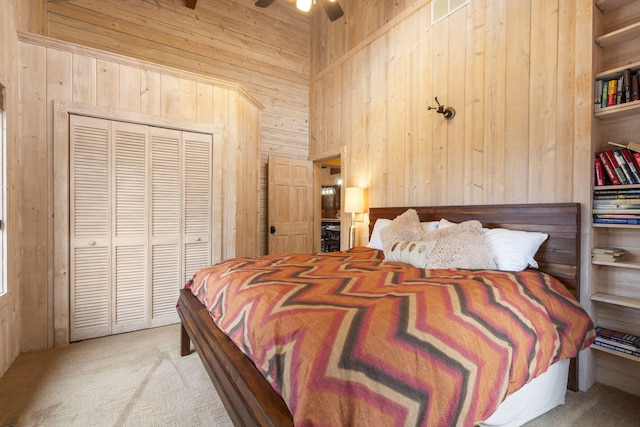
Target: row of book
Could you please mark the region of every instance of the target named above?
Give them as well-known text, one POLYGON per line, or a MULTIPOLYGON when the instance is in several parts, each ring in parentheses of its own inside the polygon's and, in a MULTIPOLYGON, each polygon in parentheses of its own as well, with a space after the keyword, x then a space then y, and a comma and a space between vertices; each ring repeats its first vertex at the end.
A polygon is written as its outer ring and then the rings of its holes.
POLYGON ((619 260, 626 252, 626 250, 622 248, 610 247, 593 247, 591 251, 592 261, 603 262, 615 262, 619 260))
POLYGON ((605 150, 598 152, 594 161, 596 186, 613 185, 640 184, 640 151, 636 151, 627 147, 638 145, 638 150, 640 150, 640 144, 633 142, 625 145, 609 142, 622 148, 605 150))
POLYGON ((640 188, 632 188, 628 187, 618 188, 613 187, 601 188, 595 187, 593 194, 593 207, 592 211, 594 223, 607 224, 640 224, 640 188))
POLYGON ((596 327, 596 338, 594 344, 606 348, 618 351, 638 357, 640 357, 640 337, 638 336, 600 327, 596 327))
POLYGON ((631 69, 627 69, 617 78, 609 80, 597 80, 595 86, 595 104, 600 106, 600 108, 604 108, 629 102, 640 100, 639 83, 639 77, 638 72, 633 73, 631 69))

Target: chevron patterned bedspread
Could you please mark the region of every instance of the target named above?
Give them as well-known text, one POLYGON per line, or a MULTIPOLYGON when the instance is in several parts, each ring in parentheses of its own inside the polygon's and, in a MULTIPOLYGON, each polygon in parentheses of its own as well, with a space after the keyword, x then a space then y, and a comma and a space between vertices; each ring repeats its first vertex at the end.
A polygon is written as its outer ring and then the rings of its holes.
POLYGON ((470 426, 489 417, 505 397, 547 369, 549 365, 564 358, 573 357, 593 341, 595 334, 591 320, 561 282, 534 269, 518 273, 450 269, 440 270, 417 269, 406 264, 385 262, 381 251, 365 248, 355 248, 347 252, 313 254, 291 254, 231 259, 199 271, 187 285, 196 297, 206 305, 215 322, 255 364, 288 405, 296 426, 470 426))

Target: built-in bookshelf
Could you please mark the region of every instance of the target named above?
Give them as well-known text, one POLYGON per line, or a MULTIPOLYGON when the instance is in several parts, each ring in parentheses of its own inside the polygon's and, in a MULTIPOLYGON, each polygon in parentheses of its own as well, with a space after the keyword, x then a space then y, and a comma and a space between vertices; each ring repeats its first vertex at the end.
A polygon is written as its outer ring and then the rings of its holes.
MULTIPOLYGON (((592 259, 590 277, 591 313, 596 326, 638 336, 640 335, 640 183, 636 180, 628 180, 615 185, 608 179, 598 182, 594 172, 592 239, 592 254, 594 248, 623 248, 625 254, 613 260, 592 259), (603 207, 604 202, 595 202, 605 189, 611 193, 628 191, 621 199, 638 199, 627 203, 634 204, 625 221, 624 212, 614 206, 603 207)), ((594 134, 593 147, 596 159, 601 151, 627 150, 627 154, 633 154, 633 150, 611 146, 609 142, 625 145, 632 141, 640 143, 640 96, 624 95, 619 99, 617 91, 614 106, 608 101, 603 104, 602 87, 610 81, 624 82, 626 73, 628 82, 632 84, 633 76, 640 75, 640 2, 633 0, 594 0, 594 118, 594 134)), ((595 380, 640 396, 640 357, 618 350, 594 344, 591 348, 592 366, 595 372, 595 380)), ((598 161, 593 159, 597 169, 598 161)))
MULTIPOLYGON (((640 60, 629 59, 621 61, 613 55, 606 54, 620 48, 622 57, 626 57, 627 53, 624 46, 631 43, 640 43, 640 19, 629 24, 618 26, 610 21, 614 20, 620 20, 620 16, 626 16, 619 12, 632 4, 632 0, 597 0, 596 5, 604 17, 609 14, 614 16, 607 24, 603 26, 603 33, 595 38, 596 44, 601 48, 603 60, 601 70, 596 70, 594 87, 595 103, 595 116, 604 119, 611 119, 633 115, 640 114, 640 60), (610 30, 604 33, 604 27, 610 30)), ((634 11, 630 9, 630 15, 633 16, 634 11)))

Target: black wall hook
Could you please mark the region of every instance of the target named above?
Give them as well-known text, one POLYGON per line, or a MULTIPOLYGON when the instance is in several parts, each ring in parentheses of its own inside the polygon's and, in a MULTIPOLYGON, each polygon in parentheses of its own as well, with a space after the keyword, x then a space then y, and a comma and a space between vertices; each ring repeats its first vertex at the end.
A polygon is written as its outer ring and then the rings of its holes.
POLYGON ((440 113, 444 115, 445 119, 452 119, 455 115, 455 109, 452 107, 446 107, 440 104, 436 96, 434 99, 438 106, 439 107, 434 107, 428 106, 428 110, 432 110, 433 109, 437 111, 437 113, 440 113))

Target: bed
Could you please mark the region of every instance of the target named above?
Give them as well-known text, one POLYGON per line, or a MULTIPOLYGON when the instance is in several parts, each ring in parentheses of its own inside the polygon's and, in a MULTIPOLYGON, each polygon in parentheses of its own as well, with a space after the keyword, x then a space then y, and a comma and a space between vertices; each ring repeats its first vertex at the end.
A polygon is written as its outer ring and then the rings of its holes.
MULTIPOLYGON (((233 316, 220 312, 221 307, 239 297, 239 291, 225 290, 205 306, 201 300, 213 285, 205 281, 213 274, 221 281, 238 274, 252 277, 252 286, 259 282, 256 278, 266 277, 252 259, 225 260, 227 271, 203 270, 196 280, 202 285, 198 288, 192 284, 181 290, 177 306, 181 322, 181 354, 190 354, 192 343, 202 360, 234 424, 240 426, 279 426, 294 425, 294 416, 298 417, 295 425, 314 425, 322 423, 300 414, 307 405, 313 404, 312 409, 306 411, 322 413, 313 415, 316 420, 323 417, 322 410, 335 404, 341 405, 343 399, 326 395, 327 383, 321 386, 321 390, 302 403, 296 400, 301 399, 300 381, 291 379, 293 369, 287 367, 287 359, 296 354, 295 346, 279 353, 254 355, 255 364, 245 354, 260 353, 260 346, 240 342, 241 337, 252 335, 252 329, 245 324, 249 311, 259 311, 255 292, 250 302, 244 302, 233 316), (226 323, 227 336, 215 323, 222 324, 226 323), (289 406, 280 395, 286 396, 289 406)), ((499 273, 500 279, 475 276, 477 274, 494 274, 483 270, 428 270, 431 289, 449 289, 452 276, 464 286, 468 283, 484 283, 489 280, 501 281, 507 277, 516 277, 514 282, 523 281, 553 282, 553 286, 559 286, 551 298, 545 295, 534 298, 538 303, 545 299, 566 299, 570 310, 581 311, 579 304, 566 295, 579 295, 580 213, 580 204, 561 204, 491 205, 433 207, 371 208, 369 216, 371 234, 378 219, 395 219, 409 209, 415 210, 421 222, 436 222, 444 218, 452 223, 464 223, 471 219, 479 221, 485 229, 507 229, 516 231, 545 233, 549 236, 540 247, 535 256, 538 269, 528 269, 521 273, 499 273)), ((588 346, 593 338, 593 326, 586 315, 579 321, 562 319, 561 334, 574 335, 574 349, 568 344, 555 344, 556 348, 545 357, 553 362, 549 369, 540 367, 535 374, 531 374, 531 368, 541 356, 533 355, 531 348, 540 346, 546 332, 527 344, 512 343, 509 352, 516 348, 528 348, 529 354, 526 363, 511 367, 511 371, 523 371, 524 377, 518 380, 499 380, 500 387, 508 389, 501 391, 497 403, 495 396, 485 396, 481 393, 465 399, 454 397, 463 394, 460 387, 445 390, 449 380, 439 382, 427 395, 435 402, 442 396, 458 402, 458 408, 454 416, 438 414, 437 419, 444 419, 443 424, 472 425, 480 421, 488 421, 488 425, 520 425, 522 420, 500 420, 494 406, 512 406, 511 412, 521 412, 517 403, 512 405, 513 398, 530 389, 541 388, 543 395, 555 395, 552 401, 544 404, 528 415, 529 419, 563 401, 564 393, 558 390, 558 377, 562 388, 566 387, 568 370, 568 385, 570 389, 577 389, 575 356, 580 349, 588 346), (560 356, 560 347, 572 357, 560 356), (475 406, 492 407, 490 411, 475 406)), ((292 290, 289 296, 303 288, 310 289, 311 276, 318 275, 327 283, 339 279, 329 277, 329 269, 340 270, 343 279, 350 283, 348 298, 374 299, 356 292, 357 284, 371 273, 364 270, 379 268, 369 267, 377 263, 384 269, 397 269, 391 272, 377 273, 382 277, 402 278, 392 284, 400 295, 406 289, 402 287, 412 286, 425 278, 413 276, 425 270, 395 263, 382 263, 377 261, 381 252, 370 248, 355 248, 351 251, 327 254, 310 254, 311 260, 300 255, 281 255, 262 257, 260 261, 273 271, 274 265, 280 274, 287 269, 283 264, 292 264, 298 269, 296 275, 302 276, 302 283, 294 285, 285 280, 292 290)), ((408 393, 400 392, 388 401, 374 403, 382 408, 381 413, 374 416, 379 422, 387 415, 390 421, 380 422, 381 425, 395 425, 398 421, 394 417, 398 411, 393 402, 406 397, 408 393)), ((427 416, 428 406, 420 404, 409 410, 412 424, 439 425, 434 416, 427 416)), ((373 392, 357 381, 349 385, 359 400, 366 400, 359 396, 380 394, 380 390, 373 392)), ((353 417, 371 417, 373 413, 365 412, 370 401, 348 416, 353 417)), ((306 350, 307 359, 318 359, 317 354, 325 354, 320 346, 313 351, 306 350)), ((350 375, 369 377, 371 373, 361 366, 350 375)), ((342 417, 340 424, 352 424, 358 422, 358 418, 347 421, 342 417)), ((336 425, 336 421, 327 417, 325 425, 336 425)), ((289 300, 286 304, 277 305, 279 310, 286 305, 288 310, 292 304, 289 300)), ((393 386, 388 386, 389 395, 398 392, 393 386)), ((352 342, 344 337, 347 332, 339 334, 344 342, 352 342)), ((328 412, 347 412, 342 409, 332 409, 328 412)), ((295 365, 297 371, 303 363, 298 360, 295 365)), ((305 322, 296 316, 295 324, 305 322)), ((306 299, 307 305, 312 305, 313 301, 306 299)), ((436 371, 448 371, 440 366, 436 371)), ((246 291, 248 285, 239 285, 246 291)), ((316 309, 316 317, 322 317, 316 309)), ((359 325, 368 325, 360 320, 359 325)), ((386 323, 393 324, 393 318, 386 323)), ((410 377, 406 371, 401 374, 410 377)), ((408 365, 405 360, 400 365, 408 365)), ((419 402, 420 398, 410 399, 419 402)), ((266 326, 271 323, 265 319, 266 326)), ((368 326, 367 330, 377 328, 368 326)), ((314 298, 306 294, 305 298, 314 298)), ((323 329, 317 325, 313 328, 323 329)))

